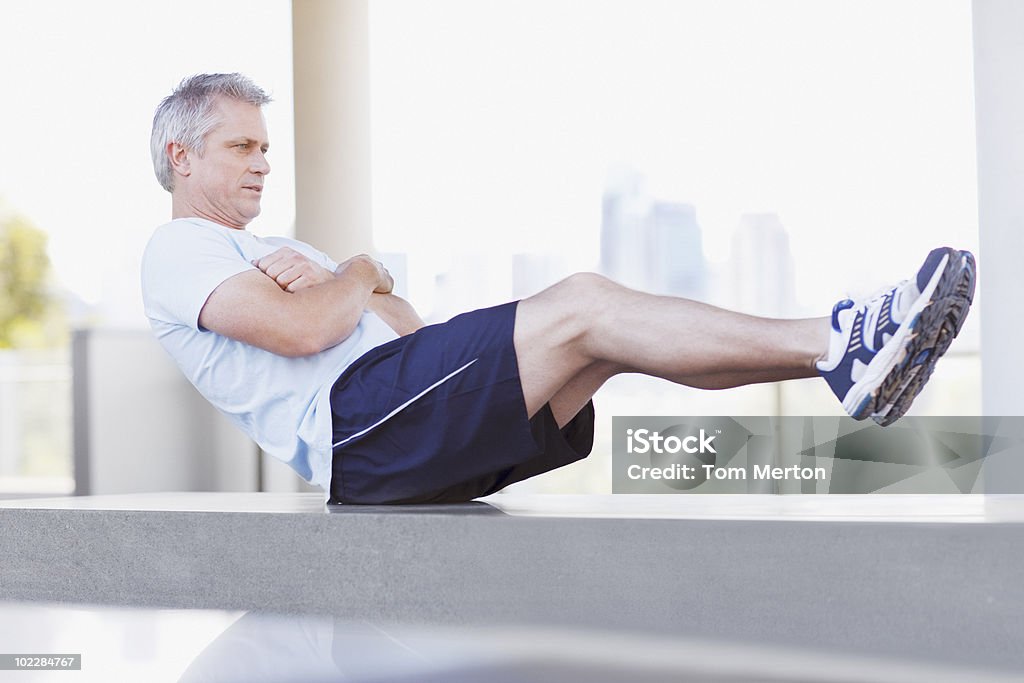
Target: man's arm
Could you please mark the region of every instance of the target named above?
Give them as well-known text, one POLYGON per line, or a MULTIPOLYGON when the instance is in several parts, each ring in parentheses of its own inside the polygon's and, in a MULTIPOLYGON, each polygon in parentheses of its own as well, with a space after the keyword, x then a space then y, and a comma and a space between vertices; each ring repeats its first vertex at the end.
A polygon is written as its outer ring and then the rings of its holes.
MULTIPOLYGON (((273 278, 281 289, 293 293, 326 282, 345 269, 349 262, 344 262, 332 273, 304 255, 285 246, 254 264, 269 277, 273 278)), ((414 332, 426 324, 408 302, 390 292, 394 282, 389 282, 386 294, 383 288, 379 288, 370 295, 365 307, 377 315, 400 336, 414 332)))
POLYGON ((376 292, 370 295, 366 308, 376 314, 401 337, 410 334, 427 325, 409 302, 391 293, 384 294, 376 292))
POLYGON ((332 277, 320 283, 293 291, 282 289, 275 276, 258 270, 248 271, 230 278, 217 287, 207 300, 199 315, 199 324, 206 329, 284 356, 296 357, 314 354, 340 343, 354 331, 373 291, 389 292, 393 283, 383 266, 367 256, 358 256, 345 262, 332 277))

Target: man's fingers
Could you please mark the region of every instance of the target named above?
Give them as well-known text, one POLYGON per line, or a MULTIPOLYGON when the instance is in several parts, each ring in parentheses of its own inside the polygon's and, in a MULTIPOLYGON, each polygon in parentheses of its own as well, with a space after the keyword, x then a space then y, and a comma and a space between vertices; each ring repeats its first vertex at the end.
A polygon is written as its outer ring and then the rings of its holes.
POLYGON ((281 260, 281 257, 273 254, 254 261, 253 259, 252 264, 264 273, 267 273, 268 269, 272 267, 281 260))
POLYGON ((286 288, 294 282, 301 278, 304 273, 303 269, 297 264, 293 265, 289 265, 282 270, 281 272, 274 276, 275 281, 283 288, 286 288))
POLYGON ((374 291, 375 293, 387 294, 392 292, 394 287, 394 279, 385 267, 381 266, 382 276, 381 281, 378 286, 374 291))
POLYGON ((275 280, 282 289, 285 288, 304 274, 303 264, 294 262, 292 259, 283 260, 279 259, 268 263, 266 259, 252 260, 252 263, 265 274, 275 280))
POLYGON ((295 257, 301 257, 301 255, 288 247, 281 247, 273 252, 253 262, 255 266, 265 273, 272 267, 279 262, 283 260, 295 257))
MULTIPOLYGON (((318 268, 315 263, 303 255, 286 248, 283 248, 253 263, 263 272, 276 280, 281 288, 291 291, 318 284, 333 276, 331 272, 320 267, 323 277, 317 272, 318 268)), ((362 254, 349 259, 340 266, 344 266, 356 260, 364 260, 374 265, 378 273, 378 283, 374 291, 378 293, 391 293, 394 287, 394 280, 382 263, 366 255, 362 254)), ((341 272, 340 268, 334 272, 341 272)))
POLYGON ((275 251, 259 259, 253 261, 254 265, 261 270, 264 270, 278 260, 283 257, 283 248, 275 251))
POLYGON ((394 284, 393 278, 383 263, 376 261, 381 277, 381 281, 376 291, 380 293, 389 293, 393 290, 394 284))
POLYGON ((264 273, 275 280, 284 272, 291 267, 291 264, 283 261, 278 261, 262 269, 264 273))
MULTIPOLYGON (((293 256, 288 255, 262 267, 263 272, 272 278, 277 279, 284 273, 297 268, 301 269, 305 268, 309 265, 302 256, 297 254, 293 256)), ((293 279, 298 276, 295 275, 291 278, 293 279)))

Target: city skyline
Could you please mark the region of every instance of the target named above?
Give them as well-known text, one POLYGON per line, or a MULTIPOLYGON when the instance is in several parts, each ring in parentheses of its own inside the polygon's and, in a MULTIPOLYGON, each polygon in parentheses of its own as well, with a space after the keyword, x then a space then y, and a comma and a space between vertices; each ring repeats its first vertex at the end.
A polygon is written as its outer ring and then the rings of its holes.
MULTIPOLYGON (((723 261, 711 262, 703 251, 703 233, 697 205, 660 199, 646 192, 641 172, 614 175, 602 195, 602 220, 597 234, 599 256, 592 269, 624 285, 650 293, 685 297, 756 315, 791 318, 805 312, 796 303, 793 273, 795 269, 787 230, 776 213, 742 213, 732 233, 730 254, 723 261)), ((564 253, 549 251, 506 253, 455 251, 448 264, 406 291, 414 304, 421 303, 431 321, 441 321, 462 311, 532 295, 572 273, 564 253)), ((390 252, 384 255, 385 264, 402 269, 392 272, 400 279, 407 277, 412 261, 406 252, 390 252)))

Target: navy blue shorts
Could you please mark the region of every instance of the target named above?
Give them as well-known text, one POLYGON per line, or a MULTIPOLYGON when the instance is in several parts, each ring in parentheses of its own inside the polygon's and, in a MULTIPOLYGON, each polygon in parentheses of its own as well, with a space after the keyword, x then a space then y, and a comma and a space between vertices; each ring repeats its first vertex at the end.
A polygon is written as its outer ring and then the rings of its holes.
POLYGON ((513 331, 518 301, 497 306, 469 312, 371 349, 346 369, 334 384, 331 396, 334 446, 330 502, 363 504, 440 503, 463 502, 495 492, 508 485, 582 459, 590 453, 593 444, 594 409, 591 401, 560 430, 548 405, 528 420, 513 342, 513 331), (401 410, 384 421, 380 421, 404 404, 401 410))

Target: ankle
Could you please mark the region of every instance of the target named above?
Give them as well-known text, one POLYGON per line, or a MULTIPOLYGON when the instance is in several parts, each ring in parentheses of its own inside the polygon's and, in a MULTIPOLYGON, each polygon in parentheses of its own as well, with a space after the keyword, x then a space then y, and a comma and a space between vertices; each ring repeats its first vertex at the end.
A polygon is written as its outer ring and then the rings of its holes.
POLYGON ((831 321, 829 317, 810 319, 808 322, 811 329, 809 336, 811 346, 810 350, 809 368, 817 373, 819 364, 828 360, 830 353, 830 347, 832 331, 831 325, 831 321))

